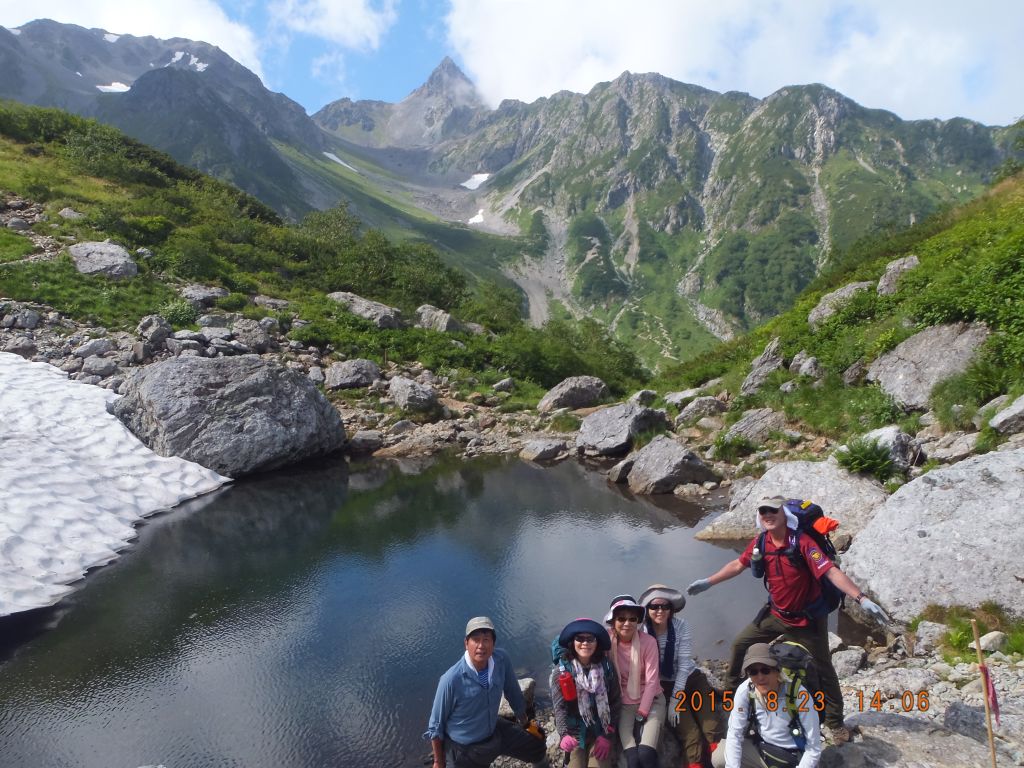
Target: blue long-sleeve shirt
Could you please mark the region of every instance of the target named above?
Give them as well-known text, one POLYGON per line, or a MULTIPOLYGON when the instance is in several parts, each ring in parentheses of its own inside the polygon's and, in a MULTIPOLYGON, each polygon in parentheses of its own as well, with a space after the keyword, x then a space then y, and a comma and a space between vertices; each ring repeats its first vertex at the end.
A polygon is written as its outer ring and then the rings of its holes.
POLYGON ((479 679, 476 670, 472 668, 464 656, 442 675, 439 681, 424 739, 449 739, 460 744, 471 744, 488 738, 495 731, 502 694, 507 698, 517 716, 525 715, 525 701, 507 653, 497 647, 491 656, 494 663, 488 688, 484 688, 479 679))

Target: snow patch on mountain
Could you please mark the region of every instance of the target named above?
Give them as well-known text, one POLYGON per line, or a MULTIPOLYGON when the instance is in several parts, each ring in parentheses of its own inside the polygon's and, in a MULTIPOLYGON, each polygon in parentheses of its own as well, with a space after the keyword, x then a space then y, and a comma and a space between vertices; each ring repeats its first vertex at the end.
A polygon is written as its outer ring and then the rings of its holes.
POLYGON ((478 173, 473 175, 466 181, 460 183, 460 186, 464 187, 470 190, 477 190, 483 183, 489 179, 490 175, 489 173, 478 173))
POLYGON ((130 90, 131 86, 116 81, 108 85, 96 85, 95 87, 102 92, 107 93, 122 93, 130 90))
POLYGON ((342 160, 334 154, 329 152, 323 152, 324 155, 333 161, 357 173, 361 173, 356 168, 342 160))

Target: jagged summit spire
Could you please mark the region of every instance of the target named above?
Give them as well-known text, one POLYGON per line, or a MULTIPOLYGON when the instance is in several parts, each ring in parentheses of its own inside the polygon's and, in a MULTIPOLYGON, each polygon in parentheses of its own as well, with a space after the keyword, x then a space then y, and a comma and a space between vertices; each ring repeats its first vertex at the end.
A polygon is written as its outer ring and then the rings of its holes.
POLYGON ((483 104, 474 84, 448 55, 438 65, 431 73, 424 85, 412 92, 407 99, 419 97, 443 98, 453 105, 476 107, 483 104))

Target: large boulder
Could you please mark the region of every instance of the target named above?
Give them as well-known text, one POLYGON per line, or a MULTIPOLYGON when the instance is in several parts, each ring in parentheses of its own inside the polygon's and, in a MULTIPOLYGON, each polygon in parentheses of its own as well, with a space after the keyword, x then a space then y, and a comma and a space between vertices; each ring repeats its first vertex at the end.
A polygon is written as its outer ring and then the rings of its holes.
POLYGON ((876 359, 868 369, 867 380, 879 383, 882 389, 904 410, 926 410, 931 391, 936 384, 966 369, 989 334, 987 327, 980 323, 957 323, 928 328, 907 339, 892 350, 876 359))
POLYGON ((1016 399, 1011 405, 999 411, 990 419, 989 424, 992 428, 1002 434, 1016 434, 1024 430, 1024 395, 1016 399))
POLYGON ((264 353, 276 345, 266 330, 257 320, 242 318, 235 321, 230 329, 235 339, 244 344, 247 348, 256 353, 264 353))
POLYGON ((874 282, 859 282, 849 284, 823 296, 816 307, 808 314, 808 323, 813 328, 817 328, 820 324, 833 315, 856 294, 875 286, 874 282))
POLYGON ((417 382, 408 378, 397 376, 389 380, 389 393, 398 408, 404 411, 427 412, 434 410, 438 404, 436 391, 431 387, 417 382))
POLYGON ((180 289, 179 294, 180 296, 191 303, 195 308, 200 310, 211 307, 215 304, 218 299, 223 298, 229 295, 228 290, 224 288, 215 286, 208 286, 200 284, 189 284, 180 289))
POLYGON ((375 362, 365 359, 354 359, 341 362, 335 362, 328 368, 325 378, 325 387, 330 390, 368 387, 376 381, 381 378, 381 370, 375 362))
POLYGON ((777 336, 766 346, 761 355, 752 362, 752 370, 741 385, 741 394, 747 396, 755 394, 763 385, 771 373, 784 367, 784 362, 781 351, 781 339, 777 336))
POLYGON ((754 445, 760 445, 767 441, 772 432, 781 431, 785 426, 785 415, 768 408, 746 410, 741 418, 734 424, 730 428, 726 434, 726 439, 730 440, 742 438, 747 440, 754 445))
POLYGON ((449 313, 432 305, 426 304, 417 308, 416 312, 415 327, 449 333, 466 331, 465 327, 449 313))
POLYGON ((684 407, 676 418, 675 423, 677 427, 684 426, 697 422, 703 417, 717 415, 724 412, 727 408, 726 404, 717 398, 708 396, 699 396, 692 400, 684 407))
POLYGON ((873 442, 888 449, 890 458, 897 469, 901 472, 905 472, 912 466, 923 464, 928 457, 922 445, 921 441, 902 431, 898 425, 888 425, 874 430, 864 435, 862 439, 868 442, 873 442))
POLYGON ((631 403, 625 403, 602 409, 591 414, 584 418, 577 436, 576 446, 578 450, 589 455, 609 456, 626 453, 632 444, 634 438, 642 433, 657 429, 663 429, 669 427, 664 412, 631 403))
POLYGON ((788 498, 808 498, 821 505, 826 515, 838 520, 840 524, 838 532, 856 536, 869 523, 875 511, 886 499, 887 493, 877 481, 849 473, 833 461, 816 462, 799 461, 778 464, 768 469, 762 477, 754 483, 734 485, 729 510, 695 536, 705 540, 748 540, 756 534, 757 503, 761 498, 779 495, 788 498))
POLYGON ((879 280, 877 286, 877 294, 881 296, 895 294, 897 290, 900 277, 907 272, 919 266, 920 262, 916 255, 912 255, 891 261, 888 265, 885 272, 879 280))
POLYGON ((153 348, 158 350, 164 347, 166 340, 172 336, 174 332, 173 328, 167 320, 159 315, 147 315, 141 319, 136 329, 136 333, 148 342, 153 348))
POLYGON ((403 324, 400 310, 387 305, 369 300, 349 292, 336 292, 327 294, 327 298, 342 305, 351 313, 368 320, 379 328, 400 328, 403 324))
POLYGON ((610 394, 607 385, 599 378, 592 376, 577 376, 565 379, 546 393, 539 402, 537 408, 538 412, 543 413, 565 407, 573 409, 594 406, 610 394))
POLYGON ((283 466, 339 450, 346 446, 346 436, 339 414, 307 378, 296 372, 251 355, 210 359, 188 356, 172 358, 136 370, 122 387, 123 396, 113 404, 113 413, 150 448, 163 456, 178 456, 200 464, 227 476, 236 477, 283 466))
POLYGON ((677 485, 688 483, 702 483, 708 481, 717 481, 719 478, 695 453, 668 436, 660 435, 635 453, 633 464, 628 476, 628 484, 631 491, 637 494, 656 494, 672 492, 677 485))
POLYGON ((907 621, 920 613, 928 604, 976 606, 990 599, 1020 617, 1024 616, 1024 603, 1020 598, 1021 553, 1020 510, 1024 504, 1024 449, 990 453, 934 470, 904 485, 876 510, 868 525, 859 533, 844 560, 844 569, 865 589, 871 592, 898 619, 907 621))
POLYGON ((138 274, 138 267, 126 249, 121 246, 108 242, 84 242, 71 245, 68 249, 78 272, 83 274, 100 275, 116 280, 132 277, 138 274))

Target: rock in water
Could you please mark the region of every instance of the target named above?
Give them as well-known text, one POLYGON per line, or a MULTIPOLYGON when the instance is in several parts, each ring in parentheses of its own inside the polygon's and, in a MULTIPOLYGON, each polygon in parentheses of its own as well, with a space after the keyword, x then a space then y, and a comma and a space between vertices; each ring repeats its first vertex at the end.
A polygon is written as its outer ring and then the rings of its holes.
POLYGON ((332 453, 345 447, 347 438, 338 412, 305 376, 254 356, 208 359, 188 356, 174 358, 137 370, 124 386, 123 396, 114 403, 112 412, 150 448, 161 455, 186 458, 228 476, 237 477, 332 453))

